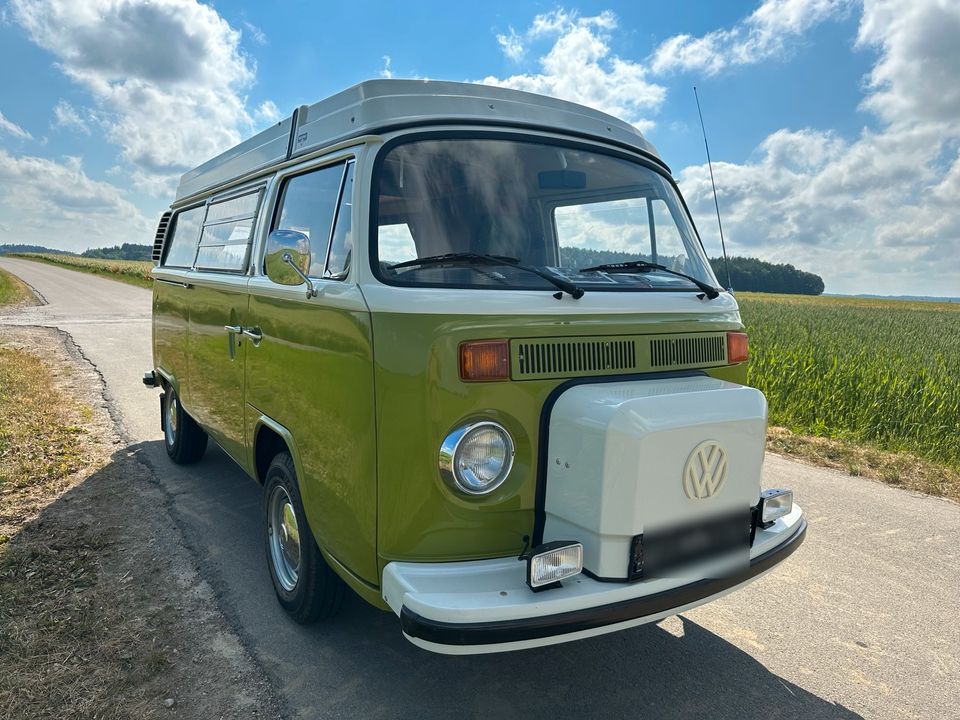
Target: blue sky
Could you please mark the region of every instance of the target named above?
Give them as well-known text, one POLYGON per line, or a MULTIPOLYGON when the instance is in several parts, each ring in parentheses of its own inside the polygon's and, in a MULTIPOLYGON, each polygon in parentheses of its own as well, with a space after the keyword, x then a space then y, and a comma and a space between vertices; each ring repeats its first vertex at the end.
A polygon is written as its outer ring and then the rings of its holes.
POLYGON ((127 241, 149 242, 159 213, 169 202, 179 174, 293 110, 367 78, 385 76, 480 81, 555 95, 613 112, 644 130, 677 176, 711 255, 720 253, 692 87, 697 84, 705 113, 730 251, 811 269, 824 277, 828 292, 960 295, 960 82, 960 3, 956 0, 777 0, 729 2, 452 3, 399 3, 227 2, 99 0, 8 0, 0 11, 0 152, 0 243, 27 242, 77 250, 127 241))

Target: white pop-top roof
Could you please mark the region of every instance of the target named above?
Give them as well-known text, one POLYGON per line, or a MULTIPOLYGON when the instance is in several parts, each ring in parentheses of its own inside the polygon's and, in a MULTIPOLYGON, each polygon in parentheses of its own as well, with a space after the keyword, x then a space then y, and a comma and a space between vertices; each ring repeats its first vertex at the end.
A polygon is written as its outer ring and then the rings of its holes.
POLYGON ((177 202, 272 165, 360 135, 377 133, 392 128, 431 124, 478 124, 535 128, 596 138, 638 150, 659 158, 655 149, 634 126, 607 114, 581 105, 545 96, 488 85, 435 81, 381 79, 366 81, 309 106, 301 106, 291 116, 184 174, 177 190, 177 202))

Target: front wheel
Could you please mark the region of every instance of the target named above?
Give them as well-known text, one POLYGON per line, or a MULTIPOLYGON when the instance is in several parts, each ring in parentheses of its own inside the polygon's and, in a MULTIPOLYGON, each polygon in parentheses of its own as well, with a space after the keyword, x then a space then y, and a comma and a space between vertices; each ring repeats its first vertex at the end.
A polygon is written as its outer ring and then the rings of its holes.
POLYGON ((172 386, 165 390, 163 400, 163 426, 165 445, 168 456, 177 464, 187 464, 195 462, 201 458, 206 450, 208 439, 207 435, 204 431, 183 408, 176 392, 172 386))
POLYGON ((282 452, 273 459, 265 478, 263 509, 267 560, 276 594, 280 604, 297 623, 306 624, 333 616, 339 610, 343 597, 344 583, 330 568, 324 560, 307 524, 297 483, 294 465, 290 453, 282 452))

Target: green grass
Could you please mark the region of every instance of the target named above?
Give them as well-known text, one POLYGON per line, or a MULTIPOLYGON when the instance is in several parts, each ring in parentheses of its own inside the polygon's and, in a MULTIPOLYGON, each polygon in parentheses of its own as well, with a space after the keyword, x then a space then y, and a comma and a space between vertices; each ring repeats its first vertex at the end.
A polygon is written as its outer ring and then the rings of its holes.
POLYGON ((858 443, 890 452, 905 452, 959 469, 960 463, 960 304, 751 294, 737 295, 751 342, 751 360, 748 382, 766 393, 770 409, 770 423, 800 433, 858 443))
POLYGON ((0 269, 0 306, 12 304, 17 304, 31 301, 33 296, 28 287, 18 278, 0 269))
POLYGON ((152 261, 116 260, 41 253, 17 253, 10 256, 31 260, 49 263, 70 269, 99 275, 142 287, 151 288, 153 283, 150 273, 153 266, 152 261))

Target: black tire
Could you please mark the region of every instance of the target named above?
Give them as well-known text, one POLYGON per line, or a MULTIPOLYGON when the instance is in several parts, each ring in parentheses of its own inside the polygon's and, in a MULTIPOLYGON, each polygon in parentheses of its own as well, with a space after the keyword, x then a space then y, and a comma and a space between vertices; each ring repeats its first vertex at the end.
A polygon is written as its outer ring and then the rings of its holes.
POLYGON ((198 461, 203 455, 207 446, 208 438, 206 433, 183 408, 178 399, 176 392, 172 387, 168 386, 164 393, 163 413, 162 422, 164 433, 164 442, 168 456, 177 464, 189 464, 198 461))
POLYGON ((325 561, 315 541, 306 519, 296 479, 294 463, 289 453, 281 452, 275 456, 268 469, 265 478, 262 515, 268 567, 279 603, 296 623, 308 624, 329 618, 336 614, 342 603, 345 585, 325 561), (293 545, 287 541, 296 534, 296 564, 292 563, 293 545), (291 529, 290 515, 291 509, 296 525, 291 529))

